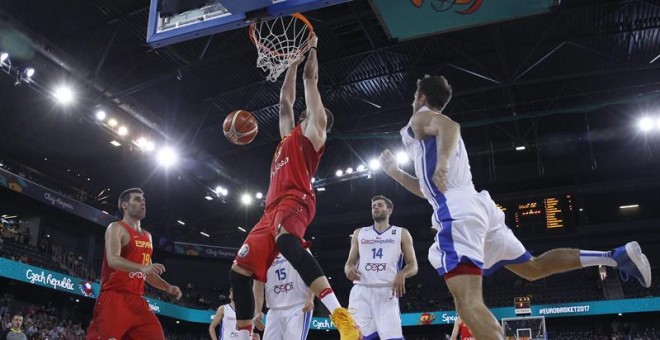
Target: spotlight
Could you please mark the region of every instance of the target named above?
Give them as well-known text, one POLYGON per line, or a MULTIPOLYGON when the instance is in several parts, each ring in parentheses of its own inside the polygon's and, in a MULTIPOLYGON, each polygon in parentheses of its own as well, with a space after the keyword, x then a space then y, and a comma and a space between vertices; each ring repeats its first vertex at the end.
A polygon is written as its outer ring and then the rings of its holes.
POLYGON ((95 115, 97 119, 101 121, 105 120, 106 116, 106 112, 102 110, 98 110, 95 115))
POLYGON ((347 167, 346 174, 350 174, 354 171, 353 170, 350 166, 348 169, 347 167))
POLYGON ((162 149, 161 150, 157 156, 158 162, 163 166, 167 167, 172 166, 176 164, 178 160, 178 157, 176 153, 172 148, 166 147, 162 149))
POLYGON ((111 144, 116 147, 122 146, 121 145, 121 143, 115 140, 113 140, 109 143, 111 144))
POLYGON ((396 154, 397 163, 400 164, 405 164, 408 162, 409 158, 409 157, 407 153, 408 152, 400 151, 396 154))
POLYGON ((177 220, 177 222, 181 225, 185 225, 185 222, 181 220, 177 220))
POLYGON ((337 170, 336 173, 335 173, 337 177, 339 177, 343 175, 343 171, 341 170, 337 170))
POLYGON ((9 54, 5 52, 1 52, 3 53, 0 53, 0 64, 4 64, 8 59, 9 58, 9 54))
POLYGON ((237 227, 240 231, 245 232, 247 232, 245 231, 247 230, 242 227, 237 227))
POLYGON ((378 159, 371 159, 369 163, 369 167, 371 170, 375 170, 379 169, 381 165, 378 159))
POLYGON ((263 198, 263 194, 261 192, 257 192, 255 196, 257 200, 258 199, 262 199, 263 198))
POLYGON ((207 194, 206 194, 205 198, 204 196, 205 199, 211 201, 209 200, 213 200, 213 197, 211 195, 207 194))
POLYGON ((244 193, 241 197, 241 201, 244 205, 248 205, 252 203, 252 198, 250 194, 246 193, 244 193))
POLYGON ((514 149, 517 151, 523 151, 527 148, 524 146, 518 146, 514 149))
POLYGON ((311 182, 312 184, 316 182, 316 178, 314 176, 311 180, 311 182))
POLYGON ((108 124, 110 127, 114 127, 117 126, 118 123, 116 119, 112 118, 108 120, 108 124))
POLYGON ((365 166, 362 164, 358 165, 358 166, 356 170, 359 172, 361 172, 365 170, 365 166))
POLYGON ((638 125, 639 129, 643 131, 643 132, 647 132, 654 128, 654 123, 652 119, 653 118, 648 117, 643 117, 638 121, 638 125))
POLYGON ((124 126, 120 126, 122 127, 119 127, 118 131, 117 131, 120 136, 124 136, 128 134, 128 129, 124 126))
POLYGON ((56 100, 60 103, 64 105, 65 105, 69 104, 73 102, 75 96, 71 88, 70 88, 66 86, 61 86, 57 88, 56 88, 53 94, 56 100))
POLYGON ((34 68, 26 68, 23 73, 26 78, 31 78, 35 73, 35 72, 34 68))
POLYGON ((200 232, 201 235, 206 237, 210 237, 210 235, 204 232, 200 232))

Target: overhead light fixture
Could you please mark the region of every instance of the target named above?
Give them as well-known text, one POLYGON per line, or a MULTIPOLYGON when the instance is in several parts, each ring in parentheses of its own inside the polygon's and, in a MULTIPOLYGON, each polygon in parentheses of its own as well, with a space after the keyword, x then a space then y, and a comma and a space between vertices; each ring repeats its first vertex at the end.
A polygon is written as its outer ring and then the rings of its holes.
POLYGON ((243 232, 246 232, 246 228, 245 230, 244 228, 239 226, 238 229, 243 232))
POLYGON ((403 151, 399 151, 396 155, 397 163, 400 164, 406 164, 409 160, 409 156, 407 152, 403 151))
POLYGON ((118 123, 116 119, 112 118, 108 120, 108 124, 110 127, 114 127, 118 125, 118 123))
POLYGON ((315 177, 312 177, 311 182, 312 184, 315 183, 316 179, 315 177))
POLYGON ((102 110, 98 110, 95 115, 97 119, 101 121, 105 120, 106 116, 106 112, 102 110))
POLYGON ((181 225, 185 225, 185 222, 181 220, 177 220, 177 224, 178 223, 181 225))
POLYGON ((73 102, 75 98, 74 92, 73 91, 70 87, 62 85, 55 89, 53 93, 53 95, 58 102, 64 105, 67 105, 73 102))
POLYGON ((258 199, 262 199, 263 198, 263 194, 261 192, 257 192, 255 196, 257 200, 258 199))
POLYGON ((638 122, 638 127, 641 131, 646 132, 651 131, 654 127, 654 123, 652 118, 647 116, 640 118, 638 122))
POLYGON ((9 58, 9 54, 5 52, 1 52, 0 55, 0 64, 4 64, 8 59, 9 58))
POLYGON ((524 146, 516 146, 515 150, 518 151, 522 151, 526 149, 526 147, 524 146))
POLYGON ((319 192, 323 191, 326 191, 326 188, 324 187, 320 187, 316 189, 318 190, 316 191, 321 191, 319 192))
POLYGON ((365 170, 365 166, 362 164, 361 164, 357 166, 356 170, 359 172, 363 171, 365 170))
POLYGON ((350 166, 348 169, 347 167, 346 174, 350 174, 354 171, 353 170, 350 166))
POLYGON ((128 130, 127 127, 123 126, 122 126, 118 128, 118 131, 117 131, 120 136, 124 136, 128 134, 128 130))
POLYGON ((206 237, 210 237, 210 235, 204 232, 200 232, 200 234, 206 237))
POLYGON ((175 165, 178 161, 178 156, 174 149, 173 149, 169 147, 165 147, 161 149, 162 150, 158 153, 157 158, 158 162, 163 166, 168 167, 175 165))
POLYGON ((211 201, 209 200, 213 200, 213 197, 211 195, 207 194, 206 194, 205 198, 204 196, 205 199, 211 201))
POLYGON ((637 208, 640 206, 637 204, 634 204, 630 205, 623 205, 618 208, 622 209, 632 209, 637 208))
POLYGON ((115 140, 113 140, 109 143, 111 144, 116 147, 122 146, 121 145, 121 143, 115 140))
POLYGON ((241 197, 241 201, 244 205, 248 205, 252 203, 252 198, 250 194, 248 193, 244 193, 241 197))
POLYGON ((379 169, 381 165, 378 159, 371 159, 369 163, 369 167, 371 170, 375 170, 379 169))
POLYGON ((337 170, 335 174, 338 178, 339 177, 343 175, 343 171, 341 170, 337 170))

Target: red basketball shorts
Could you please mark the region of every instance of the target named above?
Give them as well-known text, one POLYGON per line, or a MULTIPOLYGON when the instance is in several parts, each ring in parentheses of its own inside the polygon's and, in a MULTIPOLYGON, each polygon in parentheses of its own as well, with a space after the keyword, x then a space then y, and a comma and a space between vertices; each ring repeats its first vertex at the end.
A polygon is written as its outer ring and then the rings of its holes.
POLYGON ((275 238, 278 233, 278 229, 280 226, 293 235, 297 237, 302 241, 307 228, 313 217, 314 210, 297 198, 283 198, 274 208, 266 210, 259 221, 250 232, 237 254, 234 262, 242 268, 248 270, 253 273, 253 278, 259 281, 265 282, 267 277, 267 271, 270 266, 279 252, 275 243, 275 238))
POLYGON ((94 307, 93 318, 88 328, 86 340, 131 339, 146 339, 161 340, 165 339, 161 324, 155 314, 151 311, 147 302, 143 297, 136 295, 114 291, 103 291, 99 296, 94 307))

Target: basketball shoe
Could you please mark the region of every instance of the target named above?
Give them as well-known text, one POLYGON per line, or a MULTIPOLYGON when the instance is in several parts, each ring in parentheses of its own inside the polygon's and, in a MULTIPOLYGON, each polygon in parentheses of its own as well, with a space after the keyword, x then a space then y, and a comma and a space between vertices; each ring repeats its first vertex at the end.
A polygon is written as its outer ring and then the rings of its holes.
POLYGON ((644 287, 649 288, 651 285, 652 276, 649 262, 647 258, 642 252, 641 248, 637 242, 633 241, 612 250, 612 257, 617 263, 617 269, 619 270, 623 280, 627 281, 629 276, 636 278, 644 287))
POLYGON ((358 340, 363 339, 352 317, 346 308, 336 308, 333 312, 330 318, 339 332, 341 340, 358 340))

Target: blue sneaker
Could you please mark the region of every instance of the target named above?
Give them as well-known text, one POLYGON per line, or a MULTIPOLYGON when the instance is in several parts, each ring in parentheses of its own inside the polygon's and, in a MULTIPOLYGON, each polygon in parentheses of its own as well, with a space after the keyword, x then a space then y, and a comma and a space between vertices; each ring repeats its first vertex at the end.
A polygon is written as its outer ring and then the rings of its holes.
MULTIPOLYGON (((637 242, 633 241, 612 250, 612 257, 617 263, 617 268, 620 272, 622 274, 636 278, 644 287, 649 288, 652 280, 650 264, 646 256, 642 252, 641 248, 637 242)), ((627 279, 622 276, 623 280, 627 282, 627 279)))

